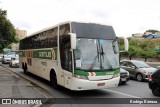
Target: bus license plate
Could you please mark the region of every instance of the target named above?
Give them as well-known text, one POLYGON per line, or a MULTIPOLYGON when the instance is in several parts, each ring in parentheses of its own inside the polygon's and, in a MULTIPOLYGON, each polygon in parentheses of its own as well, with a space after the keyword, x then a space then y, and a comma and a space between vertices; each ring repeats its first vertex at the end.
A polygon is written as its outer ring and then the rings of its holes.
POLYGON ((104 83, 98 83, 97 86, 104 86, 106 84, 104 83))

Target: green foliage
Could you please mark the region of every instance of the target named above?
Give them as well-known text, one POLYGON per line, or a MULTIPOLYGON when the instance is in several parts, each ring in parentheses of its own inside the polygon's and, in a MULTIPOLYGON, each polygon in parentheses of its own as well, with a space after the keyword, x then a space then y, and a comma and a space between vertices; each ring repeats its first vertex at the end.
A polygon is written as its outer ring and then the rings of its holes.
POLYGON ((18 43, 19 41, 16 37, 16 32, 14 28, 14 27, 11 22, 7 19, 6 18, 5 16, 7 15, 7 11, 5 10, 0 9, 0 52, 3 48, 8 47, 10 47, 8 46, 12 43, 18 43))
POLYGON ((146 30, 146 32, 152 32, 152 34, 156 34, 154 33, 159 32, 158 30, 148 29, 150 30, 146 30))
MULTIPOLYGON (((145 59, 146 62, 147 60, 147 58, 153 58, 157 57, 159 53, 158 53, 154 50, 155 46, 160 46, 160 40, 137 40, 130 38, 128 38, 129 42, 129 48, 128 52, 124 53, 121 53, 122 56, 126 56, 129 57, 130 61, 133 57, 140 57, 145 59)), ((120 46, 118 47, 121 49, 119 50, 124 49, 123 41, 120 39, 119 42, 120 46)))
POLYGON ((145 47, 141 53, 140 51, 140 56, 145 59, 146 62, 147 60, 147 58, 153 58, 157 57, 157 53, 152 49, 147 47, 146 48, 145 47))

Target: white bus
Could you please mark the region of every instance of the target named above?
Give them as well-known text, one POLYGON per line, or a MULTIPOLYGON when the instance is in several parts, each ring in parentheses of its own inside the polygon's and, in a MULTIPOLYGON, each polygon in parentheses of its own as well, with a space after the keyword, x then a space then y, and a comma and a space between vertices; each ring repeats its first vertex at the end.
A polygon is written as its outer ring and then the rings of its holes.
MULTIPOLYGON (((119 56, 119 51, 118 47, 117 38, 114 31, 112 26, 108 26, 104 25, 91 23, 73 22, 66 22, 55 26, 42 30, 31 35, 25 38, 20 41, 19 54, 19 60, 20 66, 24 71, 25 75, 29 72, 34 74, 47 80, 51 82, 54 88, 59 88, 57 87, 62 86, 71 90, 82 90, 101 89, 111 87, 115 87, 118 85, 120 77, 119 56)), ((125 47, 127 51, 128 43, 127 38, 123 40, 125 40, 125 47)))

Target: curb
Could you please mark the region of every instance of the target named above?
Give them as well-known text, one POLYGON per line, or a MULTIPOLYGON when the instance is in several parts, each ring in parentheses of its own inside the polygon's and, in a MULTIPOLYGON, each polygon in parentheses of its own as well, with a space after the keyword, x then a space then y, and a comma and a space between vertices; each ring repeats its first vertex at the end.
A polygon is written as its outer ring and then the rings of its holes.
MULTIPOLYGON (((1 66, 9 70, 17 77, 18 75, 18 79, 20 77, 27 81, 31 82, 32 83, 36 86, 47 91, 48 91, 47 88, 44 87, 33 80, 28 79, 27 77, 23 76, 20 74, 7 67, 0 63, 0 67, 1 66)), ((42 104, 38 104, 36 105, 31 106, 33 107, 40 107, 44 105, 42 104)), ((46 98, 53 98, 53 96, 47 95, 48 96, 42 95, 46 98)), ((46 100, 46 102, 47 102, 47 101, 46 100)))

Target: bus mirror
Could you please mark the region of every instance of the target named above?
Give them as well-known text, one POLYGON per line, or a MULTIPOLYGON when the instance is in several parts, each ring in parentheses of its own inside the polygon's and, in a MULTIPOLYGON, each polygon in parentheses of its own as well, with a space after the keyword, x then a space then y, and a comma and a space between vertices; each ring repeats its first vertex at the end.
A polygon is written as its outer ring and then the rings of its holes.
POLYGON ((129 43, 128 45, 128 40, 129 39, 125 38, 124 39, 125 51, 128 51, 129 43))
POLYGON ((123 36, 124 42, 124 50, 122 51, 119 52, 127 52, 129 47, 128 39, 124 37, 123 36))
POLYGON ((74 33, 69 33, 71 42, 71 49, 76 49, 76 34, 74 33))

